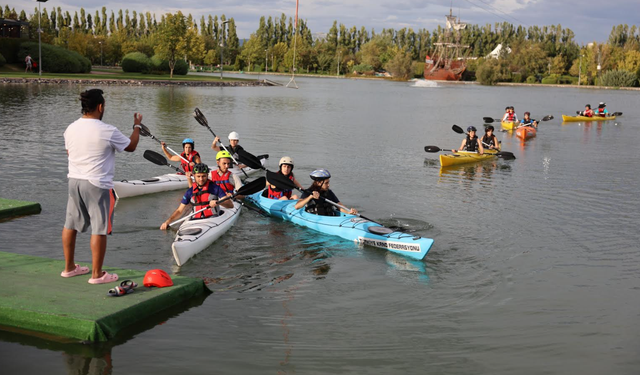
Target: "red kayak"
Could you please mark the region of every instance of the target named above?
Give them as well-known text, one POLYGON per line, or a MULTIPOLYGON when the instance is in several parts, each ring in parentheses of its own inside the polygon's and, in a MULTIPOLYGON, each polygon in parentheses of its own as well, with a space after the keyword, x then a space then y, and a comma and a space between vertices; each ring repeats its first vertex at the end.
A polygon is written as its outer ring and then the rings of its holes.
POLYGON ((515 132, 517 137, 523 140, 526 140, 535 137, 537 132, 536 128, 535 128, 531 126, 523 126, 518 128, 517 128, 515 132))

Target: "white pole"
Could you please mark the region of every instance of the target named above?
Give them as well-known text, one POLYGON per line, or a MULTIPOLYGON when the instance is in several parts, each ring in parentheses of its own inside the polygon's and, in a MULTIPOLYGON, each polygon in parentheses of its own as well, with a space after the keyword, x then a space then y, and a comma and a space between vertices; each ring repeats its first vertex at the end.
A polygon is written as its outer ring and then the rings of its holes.
POLYGON ((39 0, 39 25, 38 29, 39 43, 39 63, 38 61, 39 67, 39 75, 40 77, 42 73, 42 69, 41 50, 41 31, 42 33, 41 26, 41 3, 39 0))

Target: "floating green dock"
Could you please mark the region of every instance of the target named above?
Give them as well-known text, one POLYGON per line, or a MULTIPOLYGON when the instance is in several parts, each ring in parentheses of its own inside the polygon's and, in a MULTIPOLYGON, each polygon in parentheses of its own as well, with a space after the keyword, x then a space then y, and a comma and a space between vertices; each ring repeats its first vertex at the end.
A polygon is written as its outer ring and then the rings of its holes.
MULTIPOLYGON (((122 330, 147 319, 161 311, 210 293, 203 280, 172 275, 174 286, 165 288, 148 288, 141 285, 146 271, 105 268, 108 272, 119 274, 119 281, 114 283, 93 285, 88 283, 90 274, 68 278, 61 278, 60 273, 64 268, 64 261, 10 253, 0 251, 0 324, 4 329, 31 332, 37 335, 65 339, 70 341, 101 342, 113 339, 122 330), (140 284, 133 293, 118 297, 108 296, 108 290, 118 285, 122 281, 129 279, 140 284)), ((91 268, 91 264, 81 264, 91 268)))
POLYGON ((0 220, 7 219, 19 216, 37 214, 41 212, 41 205, 36 202, 32 202, 16 200, 0 198, 0 220))

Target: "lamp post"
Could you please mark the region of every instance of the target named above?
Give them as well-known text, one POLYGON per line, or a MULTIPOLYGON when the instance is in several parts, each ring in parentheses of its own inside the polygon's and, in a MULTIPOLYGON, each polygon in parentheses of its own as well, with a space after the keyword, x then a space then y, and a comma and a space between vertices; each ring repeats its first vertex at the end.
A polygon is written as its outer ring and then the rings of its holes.
POLYGON ((224 38, 224 30, 225 26, 229 21, 230 20, 225 20, 227 21, 222 22, 221 26, 220 37, 220 78, 222 81, 223 77, 223 58, 224 38))
POLYGON ((581 82, 581 71, 582 57, 585 55, 580 55, 579 72, 579 77, 578 86, 580 86, 581 82))
POLYGON ((47 0, 37 0, 39 3, 39 15, 38 20, 39 26, 38 24, 39 48, 39 59, 38 63, 39 67, 39 76, 43 75, 42 74, 42 69, 41 48, 41 32, 42 34, 41 25, 41 5, 40 3, 49 1, 47 0))
POLYGON ((103 66, 103 42, 101 41, 99 41, 100 46, 101 50, 101 64, 99 65, 103 66))

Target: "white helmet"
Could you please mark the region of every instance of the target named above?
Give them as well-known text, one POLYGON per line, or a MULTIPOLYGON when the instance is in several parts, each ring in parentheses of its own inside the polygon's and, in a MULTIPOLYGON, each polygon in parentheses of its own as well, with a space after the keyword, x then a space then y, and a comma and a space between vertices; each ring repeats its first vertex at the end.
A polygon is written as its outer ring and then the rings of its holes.
POLYGON ((281 158, 279 163, 279 167, 281 167, 282 164, 288 164, 292 166, 292 167, 294 166, 294 162, 292 158, 288 156, 285 156, 281 158))
POLYGON ((229 140, 239 140, 239 134, 236 132, 234 131, 230 133, 228 137, 229 140))

